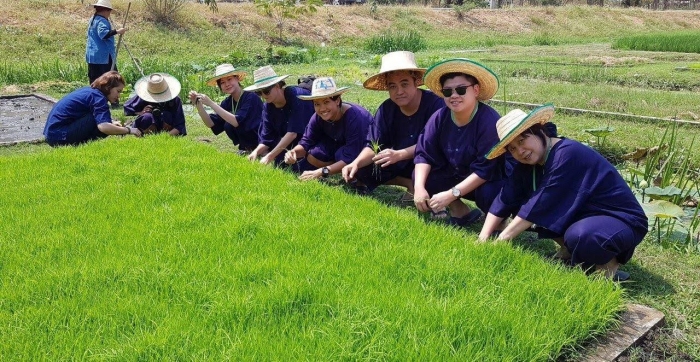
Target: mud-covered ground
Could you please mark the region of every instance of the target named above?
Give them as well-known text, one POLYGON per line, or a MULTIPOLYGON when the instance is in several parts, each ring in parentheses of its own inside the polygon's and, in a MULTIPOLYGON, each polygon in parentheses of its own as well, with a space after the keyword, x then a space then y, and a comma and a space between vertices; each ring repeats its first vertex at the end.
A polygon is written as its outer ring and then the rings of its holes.
POLYGON ((45 100, 42 96, 29 95, 21 96, 6 96, 0 97, 0 145, 5 144, 12 144, 20 142, 24 142, 37 141, 43 139, 42 133, 48 114, 55 103, 47 97, 45 100))

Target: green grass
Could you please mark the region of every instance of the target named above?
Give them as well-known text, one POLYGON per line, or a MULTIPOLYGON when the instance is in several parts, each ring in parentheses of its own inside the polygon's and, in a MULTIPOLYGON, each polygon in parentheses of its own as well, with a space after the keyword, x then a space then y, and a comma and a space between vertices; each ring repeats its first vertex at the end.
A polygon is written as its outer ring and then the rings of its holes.
POLYGON ((700 31, 681 31, 668 33, 670 32, 645 34, 622 37, 613 42, 613 48, 618 49, 653 51, 678 52, 689 53, 700 53, 700 31))
POLYGON ((622 290, 611 283, 568 270, 506 244, 474 244, 474 238, 437 224, 425 224, 414 212, 393 208, 313 182, 300 184, 293 175, 256 164, 187 139, 158 136, 142 139, 114 138, 82 146, 0 158, 0 168, 14 171, 1 174, 0 219, 1 303, 0 323, 4 336, 0 344, 1 360, 94 358, 143 359, 329 360, 370 359, 546 360, 555 358, 608 327, 622 303, 622 290))

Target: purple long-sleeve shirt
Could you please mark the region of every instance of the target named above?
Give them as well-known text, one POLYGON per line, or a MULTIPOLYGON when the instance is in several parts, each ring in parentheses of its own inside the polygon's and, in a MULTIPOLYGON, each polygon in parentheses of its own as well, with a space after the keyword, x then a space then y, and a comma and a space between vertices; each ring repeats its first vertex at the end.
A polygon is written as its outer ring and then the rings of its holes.
POLYGON ((186 135, 186 125, 184 112, 181 100, 178 96, 168 102, 156 103, 145 101, 136 95, 128 100, 124 105, 124 114, 128 116, 132 116, 142 111, 147 106, 158 107, 161 111, 159 129, 162 129, 162 123, 165 123, 178 130, 180 135, 186 135))
POLYGON ((281 108, 276 108, 273 104, 269 103, 263 104, 262 121, 260 132, 260 143, 265 145, 272 149, 276 146, 284 135, 289 132, 297 133, 297 137, 290 146, 296 145, 304 131, 311 117, 314 113, 313 103, 299 99, 297 95, 310 95, 310 91, 299 87, 289 86, 283 89, 286 102, 285 106, 281 108))

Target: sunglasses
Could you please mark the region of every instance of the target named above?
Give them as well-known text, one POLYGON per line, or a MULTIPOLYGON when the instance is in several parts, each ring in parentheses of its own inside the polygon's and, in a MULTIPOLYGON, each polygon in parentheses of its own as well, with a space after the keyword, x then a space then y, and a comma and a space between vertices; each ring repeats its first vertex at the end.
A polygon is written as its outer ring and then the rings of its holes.
POLYGON ((457 95, 461 96, 465 95, 468 88, 473 86, 476 84, 470 84, 472 85, 460 86, 453 88, 444 88, 440 91, 443 93, 444 97, 448 98, 452 96, 453 92, 453 91, 457 93, 457 95))
POLYGON ((274 85, 267 87, 263 89, 254 92, 259 96, 263 95, 269 95, 271 91, 274 86, 274 85))

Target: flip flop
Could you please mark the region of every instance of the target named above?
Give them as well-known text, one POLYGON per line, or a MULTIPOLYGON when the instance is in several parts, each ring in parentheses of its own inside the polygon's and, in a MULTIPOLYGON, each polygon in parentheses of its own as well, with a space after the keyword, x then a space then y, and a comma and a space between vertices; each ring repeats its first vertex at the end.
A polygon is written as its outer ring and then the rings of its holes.
POLYGON ((430 209, 431 217, 433 220, 437 220, 444 219, 448 217, 448 211, 445 209, 436 212, 430 209))
POLYGON ((448 224, 459 227, 465 228, 471 225, 479 220, 483 213, 478 209, 474 209, 463 217, 459 218, 454 217, 450 217, 448 224))

